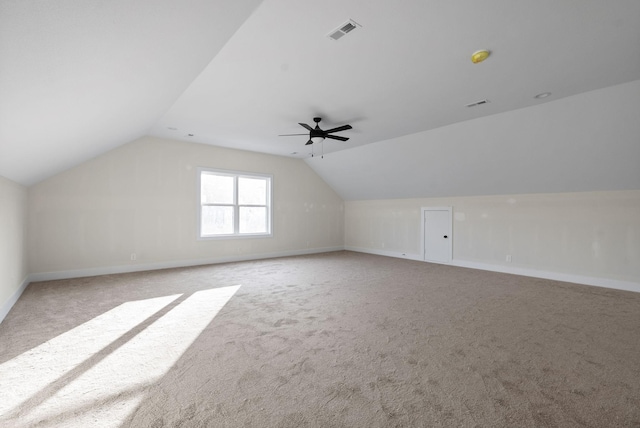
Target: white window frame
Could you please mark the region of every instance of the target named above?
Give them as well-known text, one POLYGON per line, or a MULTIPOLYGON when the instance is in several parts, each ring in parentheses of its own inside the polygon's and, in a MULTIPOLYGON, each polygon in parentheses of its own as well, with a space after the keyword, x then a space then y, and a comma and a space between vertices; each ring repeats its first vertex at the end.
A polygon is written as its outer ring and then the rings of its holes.
POLYGON ((238 238, 246 238, 269 237, 273 237, 273 217, 272 213, 273 199, 273 175, 269 174, 227 170, 203 167, 199 167, 198 170, 197 188, 198 200, 197 212, 198 222, 197 228, 199 240, 233 239, 238 238), (234 178, 234 197, 233 204, 203 204, 207 206, 230 206, 234 208, 234 233, 230 234, 202 235, 202 192, 201 188, 202 184, 202 175, 206 173, 222 176, 229 176, 234 178), (238 178, 264 179, 267 180, 267 196, 266 200, 267 204, 267 232, 261 233, 239 233, 239 215, 240 207, 263 207, 266 205, 256 205, 238 204, 238 178))

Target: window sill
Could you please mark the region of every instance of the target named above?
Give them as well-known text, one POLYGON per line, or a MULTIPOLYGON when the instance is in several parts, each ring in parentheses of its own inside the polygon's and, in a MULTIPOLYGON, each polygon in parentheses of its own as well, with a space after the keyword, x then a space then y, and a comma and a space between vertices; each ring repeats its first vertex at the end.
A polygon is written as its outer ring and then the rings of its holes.
POLYGON ((246 239, 265 238, 269 238, 273 237, 273 233, 264 233, 260 234, 242 234, 237 235, 233 234, 227 235, 214 235, 200 236, 196 239, 199 241, 222 240, 233 239, 246 239))

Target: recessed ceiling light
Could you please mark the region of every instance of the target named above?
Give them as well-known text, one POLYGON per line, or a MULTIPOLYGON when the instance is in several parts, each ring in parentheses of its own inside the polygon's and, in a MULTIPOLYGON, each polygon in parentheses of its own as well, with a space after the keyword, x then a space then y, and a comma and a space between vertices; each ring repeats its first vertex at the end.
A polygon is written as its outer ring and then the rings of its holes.
POLYGON ((551 92, 543 92, 545 93, 536 94, 534 98, 538 99, 542 99, 550 96, 551 94, 551 92))
POLYGON ((475 52, 471 55, 471 60, 474 64, 479 63, 485 60, 489 57, 491 51, 487 50, 480 50, 475 52))
POLYGON ((177 128, 175 127, 168 127, 166 128, 173 131, 177 130, 177 128))

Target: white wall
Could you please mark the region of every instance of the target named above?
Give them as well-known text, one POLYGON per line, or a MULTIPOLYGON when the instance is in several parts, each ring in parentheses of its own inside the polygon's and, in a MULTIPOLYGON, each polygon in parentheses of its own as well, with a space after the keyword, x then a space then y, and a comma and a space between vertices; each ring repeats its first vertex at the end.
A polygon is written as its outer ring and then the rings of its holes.
MULTIPOLYGON (((640 190, 624 191, 438 198, 396 199, 345 202, 345 247, 350 249, 394 256, 423 259, 421 245, 421 207, 452 206, 454 211, 453 230, 453 261, 461 265, 476 266, 505 271, 540 273, 545 278, 550 273, 573 276, 579 282, 589 283, 588 278, 611 280, 637 284, 640 292, 640 190), (512 256, 511 264, 505 261, 507 254, 512 256)), ((607 281, 595 282, 603 285, 607 281)))
POLYGON ((0 176, 0 322, 4 318, 27 284, 26 222, 27 206, 27 189, 22 186, 0 176))
POLYGON ((301 160, 197 144, 144 137, 29 188, 29 241, 30 271, 35 279, 57 277, 46 273, 58 272, 61 276, 88 274, 251 258, 344 248, 344 216, 342 199, 301 160), (210 167, 273 174, 274 237, 270 238, 251 238, 216 240, 197 240, 197 167, 210 167), (137 261, 130 261, 131 253, 136 253, 137 261))

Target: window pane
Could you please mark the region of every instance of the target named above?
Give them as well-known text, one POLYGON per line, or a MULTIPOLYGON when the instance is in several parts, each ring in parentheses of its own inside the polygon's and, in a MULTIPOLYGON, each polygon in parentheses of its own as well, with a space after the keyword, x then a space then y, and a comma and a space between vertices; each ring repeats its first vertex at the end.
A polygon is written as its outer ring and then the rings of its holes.
POLYGON ((267 233, 267 211, 266 207, 239 207, 239 233, 267 233))
POLYGON ((233 207, 221 206, 202 206, 201 225, 201 235, 234 234, 234 211, 233 207))
POLYGON ((239 185, 238 204, 243 205, 267 205, 267 179, 239 177, 238 187, 239 185))
POLYGON ((234 204, 234 177, 201 173, 201 203, 204 204, 210 203, 223 204, 234 204))

